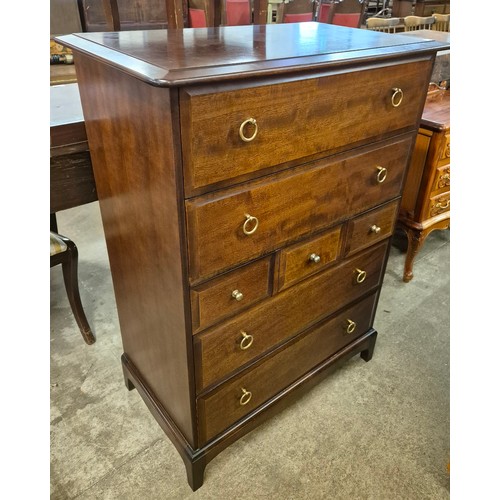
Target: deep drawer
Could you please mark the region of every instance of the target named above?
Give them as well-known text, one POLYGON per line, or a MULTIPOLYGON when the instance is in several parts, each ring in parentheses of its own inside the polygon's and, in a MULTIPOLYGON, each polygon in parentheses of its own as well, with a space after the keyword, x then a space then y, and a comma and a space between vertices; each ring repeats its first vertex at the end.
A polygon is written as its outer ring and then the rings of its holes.
POLYGON ((197 391, 199 392, 216 382, 223 379, 280 343, 302 331, 368 292, 382 282, 382 272, 387 246, 386 242, 355 257, 310 278, 284 291, 243 313, 214 328, 195 336, 195 366, 197 391), (366 272, 365 278, 359 276, 359 271, 366 272))
POLYGON ((350 255, 390 236, 393 232, 398 212, 399 201, 397 200, 376 209, 370 211, 349 221, 346 236, 346 256, 350 255))
POLYGON ((398 141, 384 146, 379 145, 359 149, 354 153, 329 158, 215 194, 202 196, 186 202, 190 267, 189 272, 192 283, 277 249, 302 237, 333 225, 356 214, 399 196, 412 140, 412 136, 405 136, 398 141))
POLYGON ((340 254, 341 244, 341 231, 342 227, 338 226, 332 230, 315 237, 283 249, 279 253, 279 265, 277 281, 277 291, 283 290, 306 277, 316 273, 320 271, 337 260, 340 254))
POLYGON ((239 312, 247 308, 256 302, 265 298, 271 293, 270 279, 271 259, 268 257, 228 273, 221 277, 210 281, 191 290, 191 296, 193 327, 193 332, 197 332, 221 319, 239 312))
POLYGON ((193 87, 181 90, 180 99, 182 149, 185 166, 186 193, 190 195, 195 190, 218 182, 233 183, 238 177, 250 175, 262 169, 322 152, 338 150, 350 144, 380 139, 397 130, 406 131, 417 127, 432 63, 427 59, 409 63, 375 67, 357 68, 355 72, 343 70, 331 75, 285 82, 272 80, 246 88, 233 84, 193 87), (402 89, 403 95, 401 103, 396 107, 401 97, 395 89, 402 89))
POLYGON ((202 443, 206 442, 259 406, 355 339, 369 329, 372 324, 376 299, 376 294, 372 294, 361 302, 341 312, 312 331, 292 341, 281 350, 265 360, 254 368, 231 380, 214 391, 197 399, 200 417, 199 424, 200 438, 202 443))
POLYGON ((425 218, 431 218, 450 211, 451 210, 450 203, 450 191, 436 196, 430 199, 428 205, 428 210, 425 218))

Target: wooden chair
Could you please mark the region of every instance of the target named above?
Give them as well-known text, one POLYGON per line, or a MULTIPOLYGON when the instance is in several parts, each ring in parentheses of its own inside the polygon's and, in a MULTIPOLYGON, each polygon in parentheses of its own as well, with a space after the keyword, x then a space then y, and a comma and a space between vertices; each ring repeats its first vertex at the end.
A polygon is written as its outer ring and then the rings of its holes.
POLYGON ((90 345, 94 343, 96 339, 90 327, 83 309, 80 296, 78 282, 78 251, 76 246, 72 240, 55 232, 50 231, 50 268, 61 263, 65 287, 69 302, 82 336, 85 342, 90 345))
POLYGON ((435 19, 431 16, 427 17, 415 16, 407 16, 403 18, 404 26, 404 32, 410 31, 414 31, 426 29, 432 29, 433 24, 435 23, 435 19))
POLYGON ((292 2, 287 3, 281 2, 278 7, 276 22, 279 23, 291 23, 313 21, 315 4, 314 0, 295 0, 292 2))
POLYGON ((400 23, 400 18, 395 17, 393 18, 383 18, 374 17, 366 19, 366 25, 367 29, 381 32, 390 33, 396 33, 396 28, 400 23))
POLYGON ((188 0, 187 6, 188 8, 188 23, 189 27, 196 28, 211 26, 215 26, 215 17, 214 2, 210 0, 188 0))
POLYGON ((333 3, 333 14, 331 20, 331 24, 349 27, 358 28, 361 26, 367 4, 367 0, 335 0, 333 3))
POLYGON ((166 28, 168 24, 167 19, 167 4, 166 0, 77 0, 83 32, 108 31, 155 29, 166 28))
POLYGON ((229 26, 247 25, 252 24, 252 11, 251 0, 222 0, 221 24, 229 26))
POLYGON ((432 27, 433 30, 445 32, 450 32, 450 14, 437 14, 437 13, 432 16, 435 20, 435 21, 432 27))

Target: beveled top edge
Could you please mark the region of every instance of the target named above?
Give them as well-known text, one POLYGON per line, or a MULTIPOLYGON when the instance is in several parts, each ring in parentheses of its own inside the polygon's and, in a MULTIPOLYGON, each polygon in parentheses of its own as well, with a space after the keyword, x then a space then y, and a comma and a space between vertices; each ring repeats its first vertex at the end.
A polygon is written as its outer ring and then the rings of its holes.
POLYGON ((156 30, 121 32, 81 33, 57 37, 57 42, 105 62, 156 86, 177 86, 206 81, 220 81, 262 75, 280 74, 308 69, 323 68, 354 62, 367 62, 416 54, 435 53, 450 46, 430 39, 382 33, 361 29, 355 29, 313 22, 272 25, 257 25, 177 30, 156 30))

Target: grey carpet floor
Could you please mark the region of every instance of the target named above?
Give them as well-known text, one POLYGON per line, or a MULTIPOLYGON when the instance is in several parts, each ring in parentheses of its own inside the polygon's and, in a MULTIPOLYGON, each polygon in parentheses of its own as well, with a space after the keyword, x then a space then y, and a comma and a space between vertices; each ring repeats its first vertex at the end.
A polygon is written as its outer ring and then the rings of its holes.
POLYGON ((450 497, 450 479, 447 467, 450 460, 450 383, 449 344, 450 322, 450 231, 436 231, 431 234, 415 262, 413 281, 407 284, 401 280, 405 253, 392 246, 375 324, 379 334, 374 358, 368 364, 356 356, 294 404, 222 452, 207 466, 204 485, 193 493, 187 484, 184 465, 176 450, 161 430, 136 391, 127 391, 124 385, 120 361, 122 345, 98 203, 61 212, 58 216, 59 231, 73 239, 79 248, 80 260, 79 276, 83 303, 98 340, 92 347, 84 344, 73 318, 65 293, 60 266, 52 268, 50 276, 51 351, 50 370, 51 395, 50 462, 51 499, 161 500, 166 499, 339 499, 401 500, 446 499, 450 497))

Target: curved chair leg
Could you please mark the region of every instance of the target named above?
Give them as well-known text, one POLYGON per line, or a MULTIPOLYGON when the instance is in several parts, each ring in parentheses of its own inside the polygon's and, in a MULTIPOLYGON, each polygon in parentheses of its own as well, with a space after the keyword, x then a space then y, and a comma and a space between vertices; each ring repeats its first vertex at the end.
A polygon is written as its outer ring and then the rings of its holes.
POLYGON ((82 335, 85 342, 90 345, 94 343, 96 339, 90 327, 83 309, 80 296, 78 282, 78 251, 76 245, 70 240, 65 240, 68 246, 68 258, 62 262, 62 267, 65 286, 69 302, 73 313, 82 335))

